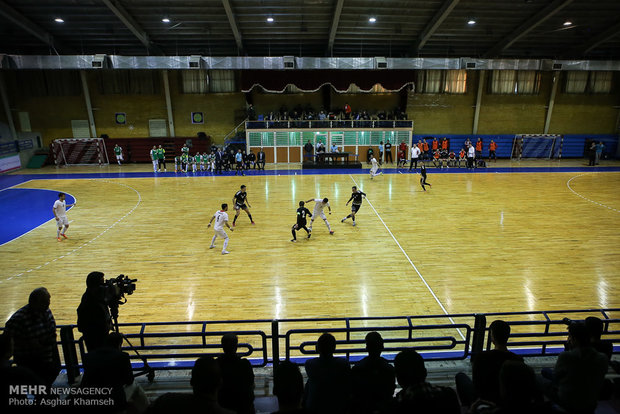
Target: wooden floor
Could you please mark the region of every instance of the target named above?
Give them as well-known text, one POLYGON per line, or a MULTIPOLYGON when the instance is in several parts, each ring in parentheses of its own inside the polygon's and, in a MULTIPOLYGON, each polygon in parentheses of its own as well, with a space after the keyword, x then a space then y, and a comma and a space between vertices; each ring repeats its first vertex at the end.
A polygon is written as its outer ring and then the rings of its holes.
POLYGON ((139 280, 137 290, 121 308, 121 322, 353 316, 380 316, 612 307, 620 305, 620 173, 428 174, 432 189, 423 193, 416 174, 388 174, 372 179, 358 171, 350 175, 88 179, 48 179, 28 181, 18 187, 60 190, 75 195, 79 204, 67 214, 71 222, 68 240, 58 244, 53 219, 22 237, 0 247, 0 314, 4 320, 25 303, 30 290, 45 285, 52 294, 52 308, 58 324, 75 323, 77 306, 85 287, 85 276, 96 269, 111 277, 122 273, 139 280), (208 248, 213 232, 206 224, 222 202, 229 202, 241 184, 246 184, 255 227, 243 212, 230 236, 229 255, 221 256, 221 239, 216 250, 208 248), (331 237, 321 220, 315 221, 312 239, 289 242, 298 201, 318 197, 329 197, 333 213, 328 217, 335 234, 331 237), (355 183, 369 195, 358 214, 358 226, 339 222, 349 211, 345 204, 355 183))

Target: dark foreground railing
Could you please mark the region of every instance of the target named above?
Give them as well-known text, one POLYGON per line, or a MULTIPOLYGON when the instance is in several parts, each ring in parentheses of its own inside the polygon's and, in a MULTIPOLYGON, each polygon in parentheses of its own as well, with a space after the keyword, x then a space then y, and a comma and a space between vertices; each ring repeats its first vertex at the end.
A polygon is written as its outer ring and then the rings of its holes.
MULTIPOLYGON (((124 342, 124 350, 130 354, 136 370, 144 370, 144 358, 153 370, 189 369, 199 356, 221 354, 221 336, 227 333, 235 333, 239 338, 239 354, 250 359, 253 366, 260 367, 270 364, 277 365, 281 360, 290 359, 298 363, 316 356, 316 342, 321 333, 328 332, 334 335, 337 341, 337 354, 353 362, 366 355, 364 338, 368 332, 379 331, 385 340, 384 356, 390 360, 400 351, 408 348, 417 350, 428 360, 463 360, 492 346, 487 331, 492 320, 501 319, 509 323, 512 329, 509 345, 509 349, 524 356, 543 356, 556 355, 562 351, 567 336, 566 319, 582 320, 589 316, 596 316, 604 321, 603 339, 613 341, 615 353, 620 353, 620 308, 608 309, 569 310, 533 312, 517 312, 387 317, 323 318, 223 321, 126 323, 118 325, 128 341, 124 342)), ((59 344, 63 361, 70 383, 78 376, 85 349, 76 325, 60 326, 59 344)))

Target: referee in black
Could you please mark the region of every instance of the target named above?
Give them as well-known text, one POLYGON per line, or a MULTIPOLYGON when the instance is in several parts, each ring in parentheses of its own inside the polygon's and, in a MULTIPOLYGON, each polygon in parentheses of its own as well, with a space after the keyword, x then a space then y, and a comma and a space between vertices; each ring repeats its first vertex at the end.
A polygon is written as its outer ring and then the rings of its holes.
POLYGON ((304 200, 299 202, 299 207, 296 212, 297 216, 297 223, 292 226, 292 232, 293 238, 291 242, 297 242, 296 235, 296 230, 304 229, 307 233, 307 237, 310 238, 311 234, 310 230, 306 227, 307 221, 307 216, 313 216, 310 212, 305 206, 304 200))
POLYGON ((344 223, 345 219, 352 218, 353 224, 351 225, 356 226, 355 216, 357 212, 360 208, 362 203, 362 198, 366 197, 366 193, 365 193, 360 190, 358 190, 356 186, 352 186, 352 194, 350 198, 346 203, 347 207, 350 201, 352 201, 351 213, 340 221, 344 223))

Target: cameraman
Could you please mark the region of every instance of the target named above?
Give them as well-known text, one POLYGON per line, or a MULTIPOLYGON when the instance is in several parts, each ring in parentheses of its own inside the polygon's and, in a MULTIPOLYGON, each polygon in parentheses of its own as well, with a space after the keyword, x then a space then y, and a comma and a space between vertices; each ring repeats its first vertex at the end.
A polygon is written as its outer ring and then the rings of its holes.
POLYGON ((81 303, 77 309, 78 321, 77 320, 78 329, 82 334, 89 353, 103 345, 106 337, 112 327, 110 311, 106 302, 105 296, 104 273, 95 271, 88 274, 86 282, 87 288, 81 299, 81 303))

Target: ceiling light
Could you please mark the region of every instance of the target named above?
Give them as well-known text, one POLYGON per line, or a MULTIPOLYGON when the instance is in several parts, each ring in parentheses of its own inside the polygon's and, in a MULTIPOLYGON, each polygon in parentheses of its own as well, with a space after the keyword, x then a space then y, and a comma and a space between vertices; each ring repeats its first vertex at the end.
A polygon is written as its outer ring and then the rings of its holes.
POLYGON ((562 24, 565 26, 569 26, 572 25, 572 22, 570 21, 566 21, 562 24))
POLYGON ((267 22, 271 23, 274 22, 274 18, 272 17, 268 17, 267 20, 267 22))
POLYGON ((368 21, 371 23, 375 23, 376 22, 376 18, 374 17, 370 17, 368 21))
POLYGON ((165 23, 170 23, 170 19, 166 17, 164 17, 163 19, 162 17, 162 22, 165 23))
POLYGON ((470 19, 470 21, 469 19, 467 23, 468 25, 472 25, 476 24, 476 21, 474 19, 470 19))
POLYGON ((55 18, 54 21, 58 23, 64 23, 64 20, 61 18, 55 18))

